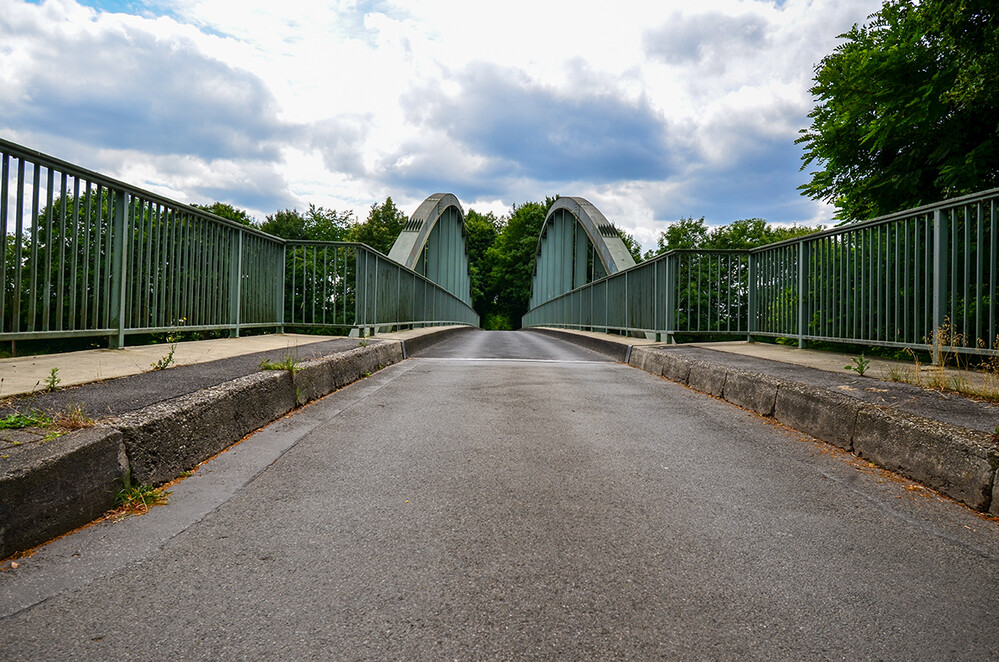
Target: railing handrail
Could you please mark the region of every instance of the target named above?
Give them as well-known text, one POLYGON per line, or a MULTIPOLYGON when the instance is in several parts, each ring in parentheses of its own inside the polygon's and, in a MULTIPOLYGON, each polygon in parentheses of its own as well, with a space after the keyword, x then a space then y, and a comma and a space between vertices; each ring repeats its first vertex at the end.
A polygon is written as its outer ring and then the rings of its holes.
POLYGON ((0 153, 32 161, 44 167, 60 171, 106 188, 119 190, 158 204, 176 208, 180 211, 203 217, 207 220, 218 223, 280 243, 286 243, 285 239, 270 234, 252 225, 247 225, 217 215, 189 204, 180 202, 161 195, 44 153, 16 144, 0 137, 0 153))
POLYGON ((871 219, 860 221, 853 221, 804 235, 749 249, 752 252, 756 253, 808 241, 860 230, 901 220, 925 215, 940 210, 974 203, 999 194, 999 188, 994 188, 925 205, 884 215, 871 219))

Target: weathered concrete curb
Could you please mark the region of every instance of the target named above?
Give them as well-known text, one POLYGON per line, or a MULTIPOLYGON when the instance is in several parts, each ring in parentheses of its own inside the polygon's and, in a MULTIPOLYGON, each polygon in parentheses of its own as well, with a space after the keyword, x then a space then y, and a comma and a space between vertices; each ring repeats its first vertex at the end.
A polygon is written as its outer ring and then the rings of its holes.
POLYGON ((0 558, 31 547, 95 519, 114 506, 115 499, 128 466, 121 433, 113 428, 98 426, 63 435, 51 441, 33 444, 22 452, 17 466, 5 470, 0 476, 0 558))
MULTIPOLYGON (((783 424, 855 454, 877 465, 922 483, 974 509, 999 516, 999 447, 990 442, 990 434, 879 406, 868 404, 840 393, 797 382, 684 357, 652 347, 639 345, 631 348, 629 364, 777 420, 783 424)), ((566 331, 546 329, 549 334, 596 350, 592 337, 566 331)), ((609 338, 602 343, 619 345, 614 351, 603 352, 612 356, 620 356, 626 341, 609 338)))
MULTIPOLYGON (((377 338, 367 345, 301 363, 294 374, 286 370, 262 371, 126 414, 96 427, 69 433, 49 442, 33 444, 19 452, 16 464, 0 473, 0 559, 32 547, 96 519, 111 508, 127 474, 140 483, 157 484, 174 479, 247 435, 306 403, 321 398, 381 368, 403 361, 404 341, 377 338)), ((438 342, 466 327, 446 327, 405 340, 405 348, 413 352, 438 342)))

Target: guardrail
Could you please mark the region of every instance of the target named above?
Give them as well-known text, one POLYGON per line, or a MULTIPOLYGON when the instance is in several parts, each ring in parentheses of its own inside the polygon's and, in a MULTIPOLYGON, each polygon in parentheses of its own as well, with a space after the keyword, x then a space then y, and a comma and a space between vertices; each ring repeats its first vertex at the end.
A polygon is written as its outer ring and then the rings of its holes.
POLYGON ((241 329, 286 325, 362 328, 403 324, 479 323, 474 311, 445 290, 363 245, 291 242, 0 139, 0 318, 0 341, 85 336, 107 336, 112 347, 122 347, 128 334, 167 332, 181 327, 187 331, 226 331, 237 336, 241 329), (320 267, 324 274, 340 273, 342 280, 319 280, 320 267), (411 295, 414 300, 394 302, 390 297, 411 295), (319 250, 332 264, 318 261, 319 250), (308 266, 298 258, 310 254, 308 266))
POLYGON ((678 334, 794 337, 802 347, 809 341, 825 341, 999 355, 999 304, 996 279, 999 268, 999 188, 750 250, 736 251, 672 251, 544 302, 524 315, 523 326, 548 326, 647 334, 669 339, 678 334))

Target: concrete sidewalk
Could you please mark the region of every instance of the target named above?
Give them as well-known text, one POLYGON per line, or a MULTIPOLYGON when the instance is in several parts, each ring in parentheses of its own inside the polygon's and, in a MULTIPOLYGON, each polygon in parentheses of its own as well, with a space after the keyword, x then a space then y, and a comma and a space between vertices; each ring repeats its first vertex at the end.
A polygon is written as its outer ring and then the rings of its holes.
MULTIPOLYGON (((159 344, 127 347, 122 349, 97 349, 57 354, 37 355, 0 359, 0 399, 44 390, 46 381, 54 368, 58 371, 59 387, 63 388, 91 382, 135 375, 150 372, 153 364, 162 359, 170 351, 170 344, 159 344)), ((296 348, 309 344, 327 341, 344 337, 294 334, 269 334, 244 337, 182 342, 176 344, 172 367, 211 362, 217 360, 269 351, 294 353, 296 348)))

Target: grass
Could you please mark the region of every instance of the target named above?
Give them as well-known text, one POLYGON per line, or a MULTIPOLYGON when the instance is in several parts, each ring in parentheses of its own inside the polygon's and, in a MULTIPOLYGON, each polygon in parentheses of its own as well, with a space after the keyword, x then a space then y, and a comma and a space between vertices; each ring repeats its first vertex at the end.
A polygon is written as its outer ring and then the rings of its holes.
POLYGON ((28 427, 47 427, 52 423, 52 419, 46 414, 39 410, 33 410, 26 414, 16 412, 0 419, 0 429, 20 429, 28 427))
POLYGON ((95 421, 88 416, 82 405, 77 404, 75 405, 70 405, 65 411, 56 413, 52 418, 52 425, 66 431, 72 431, 92 427, 95 425, 95 421))
POLYGON ((128 472, 122 480, 123 488, 116 496, 117 511, 121 514, 145 514, 151 507, 168 503, 169 491, 138 483, 128 472))
POLYGON ((267 359, 263 360, 259 366, 261 370, 287 370, 293 373, 297 372, 299 369, 299 364, 296 358, 291 355, 286 355, 284 359, 278 362, 267 359))
POLYGON ((0 429, 21 429, 29 427, 46 428, 57 428, 44 439, 47 440, 68 432, 94 426, 96 422, 88 416, 82 406, 77 404, 69 406, 66 411, 58 412, 51 416, 40 410, 34 409, 27 413, 15 412, 0 419, 0 429))
MULTIPOLYGON (((889 367, 883 377, 890 381, 908 383, 925 388, 956 393, 993 402, 999 402, 999 355, 986 355, 974 366, 970 357, 960 351, 966 344, 964 335, 952 333, 948 320, 934 335, 933 343, 936 361, 934 365, 923 367, 917 353, 908 348, 903 351, 914 361, 910 367, 889 367)), ((979 349, 985 350, 990 349, 980 338, 977 343, 979 349)), ((991 348, 999 351, 999 335, 991 348)))

